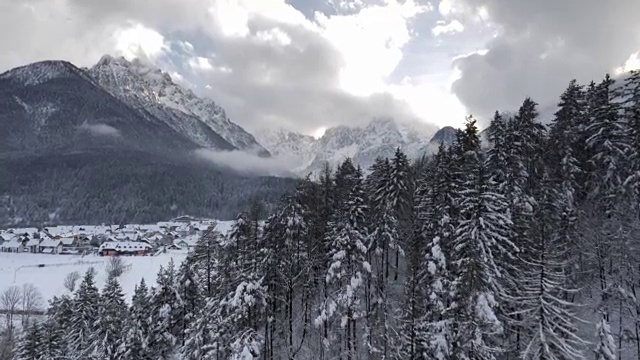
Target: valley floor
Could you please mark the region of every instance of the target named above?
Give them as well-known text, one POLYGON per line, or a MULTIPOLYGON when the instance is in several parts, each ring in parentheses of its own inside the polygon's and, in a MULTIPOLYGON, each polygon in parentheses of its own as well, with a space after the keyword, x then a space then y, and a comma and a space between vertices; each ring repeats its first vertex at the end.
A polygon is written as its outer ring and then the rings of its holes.
MULTIPOLYGON (((82 256, 78 255, 59 255, 16 253, 0 253, 0 293, 10 286, 15 285, 20 287, 26 284, 32 284, 39 290, 45 301, 68 292, 64 285, 64 279, 70 273, 77 271, 82 276, 91 266, 97 271, 96 280, 97 288, 102 288, 107 278, 106 268, 109 257, 102 257, 95 255, 82 256)), ((161 266, 166 266, 172 259, 177 267, 187 256, 187 251, 171 251, 153 256, 140 256, 122 257, 128 269, 119 279, 127 299, 130 300, 134 290, 135 285, 139 283, 142 278, 150 285, 154 284, 159 270, 161 266)))

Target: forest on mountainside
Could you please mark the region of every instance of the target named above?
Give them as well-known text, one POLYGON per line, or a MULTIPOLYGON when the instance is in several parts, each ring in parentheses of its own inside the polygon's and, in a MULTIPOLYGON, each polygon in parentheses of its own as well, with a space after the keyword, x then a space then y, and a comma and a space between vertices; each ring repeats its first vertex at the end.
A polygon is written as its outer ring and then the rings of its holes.
POLYGON ((539 122, 536 102, 527 98, 515 114, 496 113, 489 128, 489 146, 482 149, 475 120, 470 116, 451 147, 441 146, 435 155, 411 163, 400 150, 390 159, 377 159, 368 177, 348 159, 334 172, 327 168, 317 181, 307 179, 281 201, 261 227, 262 210, 257 206, 239 216, 227 237, 210 229, 184 263, 161 270, 154 286, 138 285, 132 304, 126 304, 115 276, 101 293, 95 287, 92 272, 87 273, 76 293, 52 300, 46 321, 28 327, 17 343, 15 359, 59 359, 64 354, 73 359, 474 359, 640 359, 640 260, 637 256, 640 245, 640 71, 636 71, 617 83, 610 76, 584 87, 573 80, 561 96, 553 123, 546 127, 539 122))

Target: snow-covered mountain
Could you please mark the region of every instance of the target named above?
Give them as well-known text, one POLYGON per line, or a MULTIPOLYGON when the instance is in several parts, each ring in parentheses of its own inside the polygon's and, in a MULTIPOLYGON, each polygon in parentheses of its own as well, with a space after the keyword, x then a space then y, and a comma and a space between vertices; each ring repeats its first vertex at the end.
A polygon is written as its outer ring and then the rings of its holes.
POLYGON ((447 145, 452 145, 456 138, 456 129, 450 126, 445 126, 437 131, 433 136, 429 142, 437 147, 441 142, 447 145))
POLYGON ((253 136, 228 118, 223 108, 211 100, 197 96, 194 92, 175 83, 168 74, 153 66, 136 59, 129 61, 122 57, 116 58, 105 54, 88 72, 97 83, 116 97, 131 106, 163 121, 176 131, 184 135, 200 146, 222 150, 231 150, 236 149, 262 156, 269 156, 269 152, 257 142, 253 136))
POLYGON ((299 172, 306 166, 306 162, 311 158, 316 140, 314 137, 283 129, 265 129, 255 134, 258 142, 266 148, 272 155, 277 157, 286 163, 287 167, 291 169, 295 172, 299 172))
POLYGON ((284 157, 293 164, 294 171, 302 175, 320 170, 327 162, 334 168, 347 157, 351 157, 357 164, 366 169, 371 165, 377 157, 392 157, 395 151, 399 146, 410 158, 416 158, 425 152, 429 151, 429 141, 437 129, 429 124, 414 123, 410 124, 400 123, 388 118, 377 118, 364 127, 355 127, 339 126, 328 129, 321 138, 316 140, 312 137, 284 130, 270 130, 256 135, 263 145, 273 154, 284 157))
POLYGON ((16 68, 0 74, 0 227, 11 224, 48 224, 80 221, 90 223, 117 223, 133 221, 154 221, 187 213, 205 217, 232 218, 252 199, 261 198, 269 207, 297 183, 293 180, 258 176, 247 172, 240 172, 218 159, 206 159, 198 153, 204 145, 230 150, 237 149, 197 117, 175 110, 176 118, 166 117, 174 108, 146 105, 157 95, 146 84, 112 74, 113 82, 124 84, 118 96, 114 96, 115 88, 105 89, 86 71, 64 61, 43 61, 16 68), (193 135, 192 129, 200 130, 201 139, 193 135), (121 99, 125 94, 130 96, 126 102, 121 99), (152 110, 165 117, 153 116, 152 110), (199 127, 186 123, 190 119, 199 127), (183 119, 186 127, 180 127, 183 119))

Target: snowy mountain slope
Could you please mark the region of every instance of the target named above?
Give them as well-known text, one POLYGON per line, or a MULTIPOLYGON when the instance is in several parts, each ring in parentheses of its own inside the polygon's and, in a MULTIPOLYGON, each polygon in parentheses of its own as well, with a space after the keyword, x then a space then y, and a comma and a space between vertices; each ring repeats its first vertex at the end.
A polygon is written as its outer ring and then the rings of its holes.
POLYGON ((256 133, 256 137, 259 143, 263 145, 272 155, 277 157, 286 163, 287 167, 294 172, 298 172, 306 167, 306 162, 311 156, 316 139, 311 136, 301 134, 283 129, 266 129, 256 133))
POLYGON ((82 70, 67 62, 61 61, 44 61, 13 69, 0 75, 0 129, 0 151, 39 153, 50 153, 58 151, 77 151, 91 149, 122 149, 165 152, 167 148, 189 150, 197 147, 186 138, 168 128, 166 124, 151 116, 146 122, 141 114, 114 97, 98 85, 82 70))
POLYGON ((317 172, 327 163, 334 168, 347 157, 352 157, 357 164, 366 169, 372 164, 377 157, 392 157, 395 151, 399 147, 405 151, 409 157, 414 158, 418 157, 427 150, 429 142, 436 130, 433 126, 426 124, 412 124, 400 123, 388 118, 373 119, 367 126, 357 127, 339 126, 328 129, 322 137, 318 139, 284 130, 271 130, 261 133, 258 137, 268 150, 274 154, 295 157, 297 166, 294 171, 301 175, 305 175, 311 172, 317 172))
MULTIPOLYGON (((100 86, 87 72, 65 61, 44 61, 13 69, 0 74, 0 195, 0 225, 84 222, 89 223, 143 221, 153 221, 186 213, 208 217, 233 218, 250 199, 259 198, 269 204, 274 204, 286 190, 295 186, 295 180, 266 177, 260 177, 256 174, 240 173, 221 164, 204 161, 195 155, 203 146, 166 118, 153 116, 152 111, 162 111, 162 115, 176 114, 175 123, 186 118, 202 123, 199 119, 168 108, 136 109, 100 86)), ((219 136, 218 149, 236 149, 219 136)), ((203 141, 215 140, 216 133, 204 125, 210 136, 203 137, 203 141)))
POLYGON ((143 110, 164 121, 175 130, 186 136, 200 146, 223 150, 230 150, 237 149, 261 156, 269 156, 269 152, 259 144, 254 137, 238 125, 232 122, 221 107, 211 100, 199 97, 192 91, 174 83, 169 75, 156 68, 137 59, 128 61, 122 57, 115 58, 105 54, 95 66, 88 70, 89 74, 103 87, 115 96, 136 109, 143 110))
POLYGON ((283 129, 266 129, 256 134, 256 139, 263 145, 274 155, 292 154, 299 155, 306 155, 310 154, 311 149, 316 140, 312 136, 306 135, 283 129))

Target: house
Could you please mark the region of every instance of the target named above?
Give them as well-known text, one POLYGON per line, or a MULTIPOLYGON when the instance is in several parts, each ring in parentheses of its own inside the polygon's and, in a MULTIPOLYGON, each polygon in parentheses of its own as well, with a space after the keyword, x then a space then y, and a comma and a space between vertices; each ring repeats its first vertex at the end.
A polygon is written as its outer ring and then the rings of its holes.
POLYGON ((74 236, 65 236, 67 237, 63 237, 59 238, 62 244, 64 249, 75 248, 77 245, 77 238, 74 236))
POLYGON ((50 239, 45 239, 40 242, 39 247, 39 252, 41 253, 52 254, 59 254, 62 252, 63 248, 63 244, 61 240, 48 238, 50 239))
POLYGON ((145 242, 117 241, 110 242, 106 242, 101 245, 98 251, 101 256, 120 256, 124 255, 137 256, 141 256, 149 254, 152 250, 152 246, 145 242))
POLYGON ((185 241, 180 239, 176 239, 173 244, 169 246, 169 249, 187 249, 189 248, 189 244, 185 241))
POLYGON ((24 245, 25 248, 28 252, 33 253, 38 253, 39 251, 39 247, 41 240, 39 237, 37 238, 33 238, 28 240, 24 245))
POLYGON ((190 235, 192 236, 187 236, 183 238, 178 238, 174 240, 173 244, 181 247, 181 248, 187 250, 185 249, 191 250, 195 249, 200 238, 199 236, 195 235, 190 235))
POLYGON ((3 242, 0 246, 0 252, 16 253, 20 253, 24 251, 24 246, 23 241, 19 238, 15 238, 11 240, 3 242))

